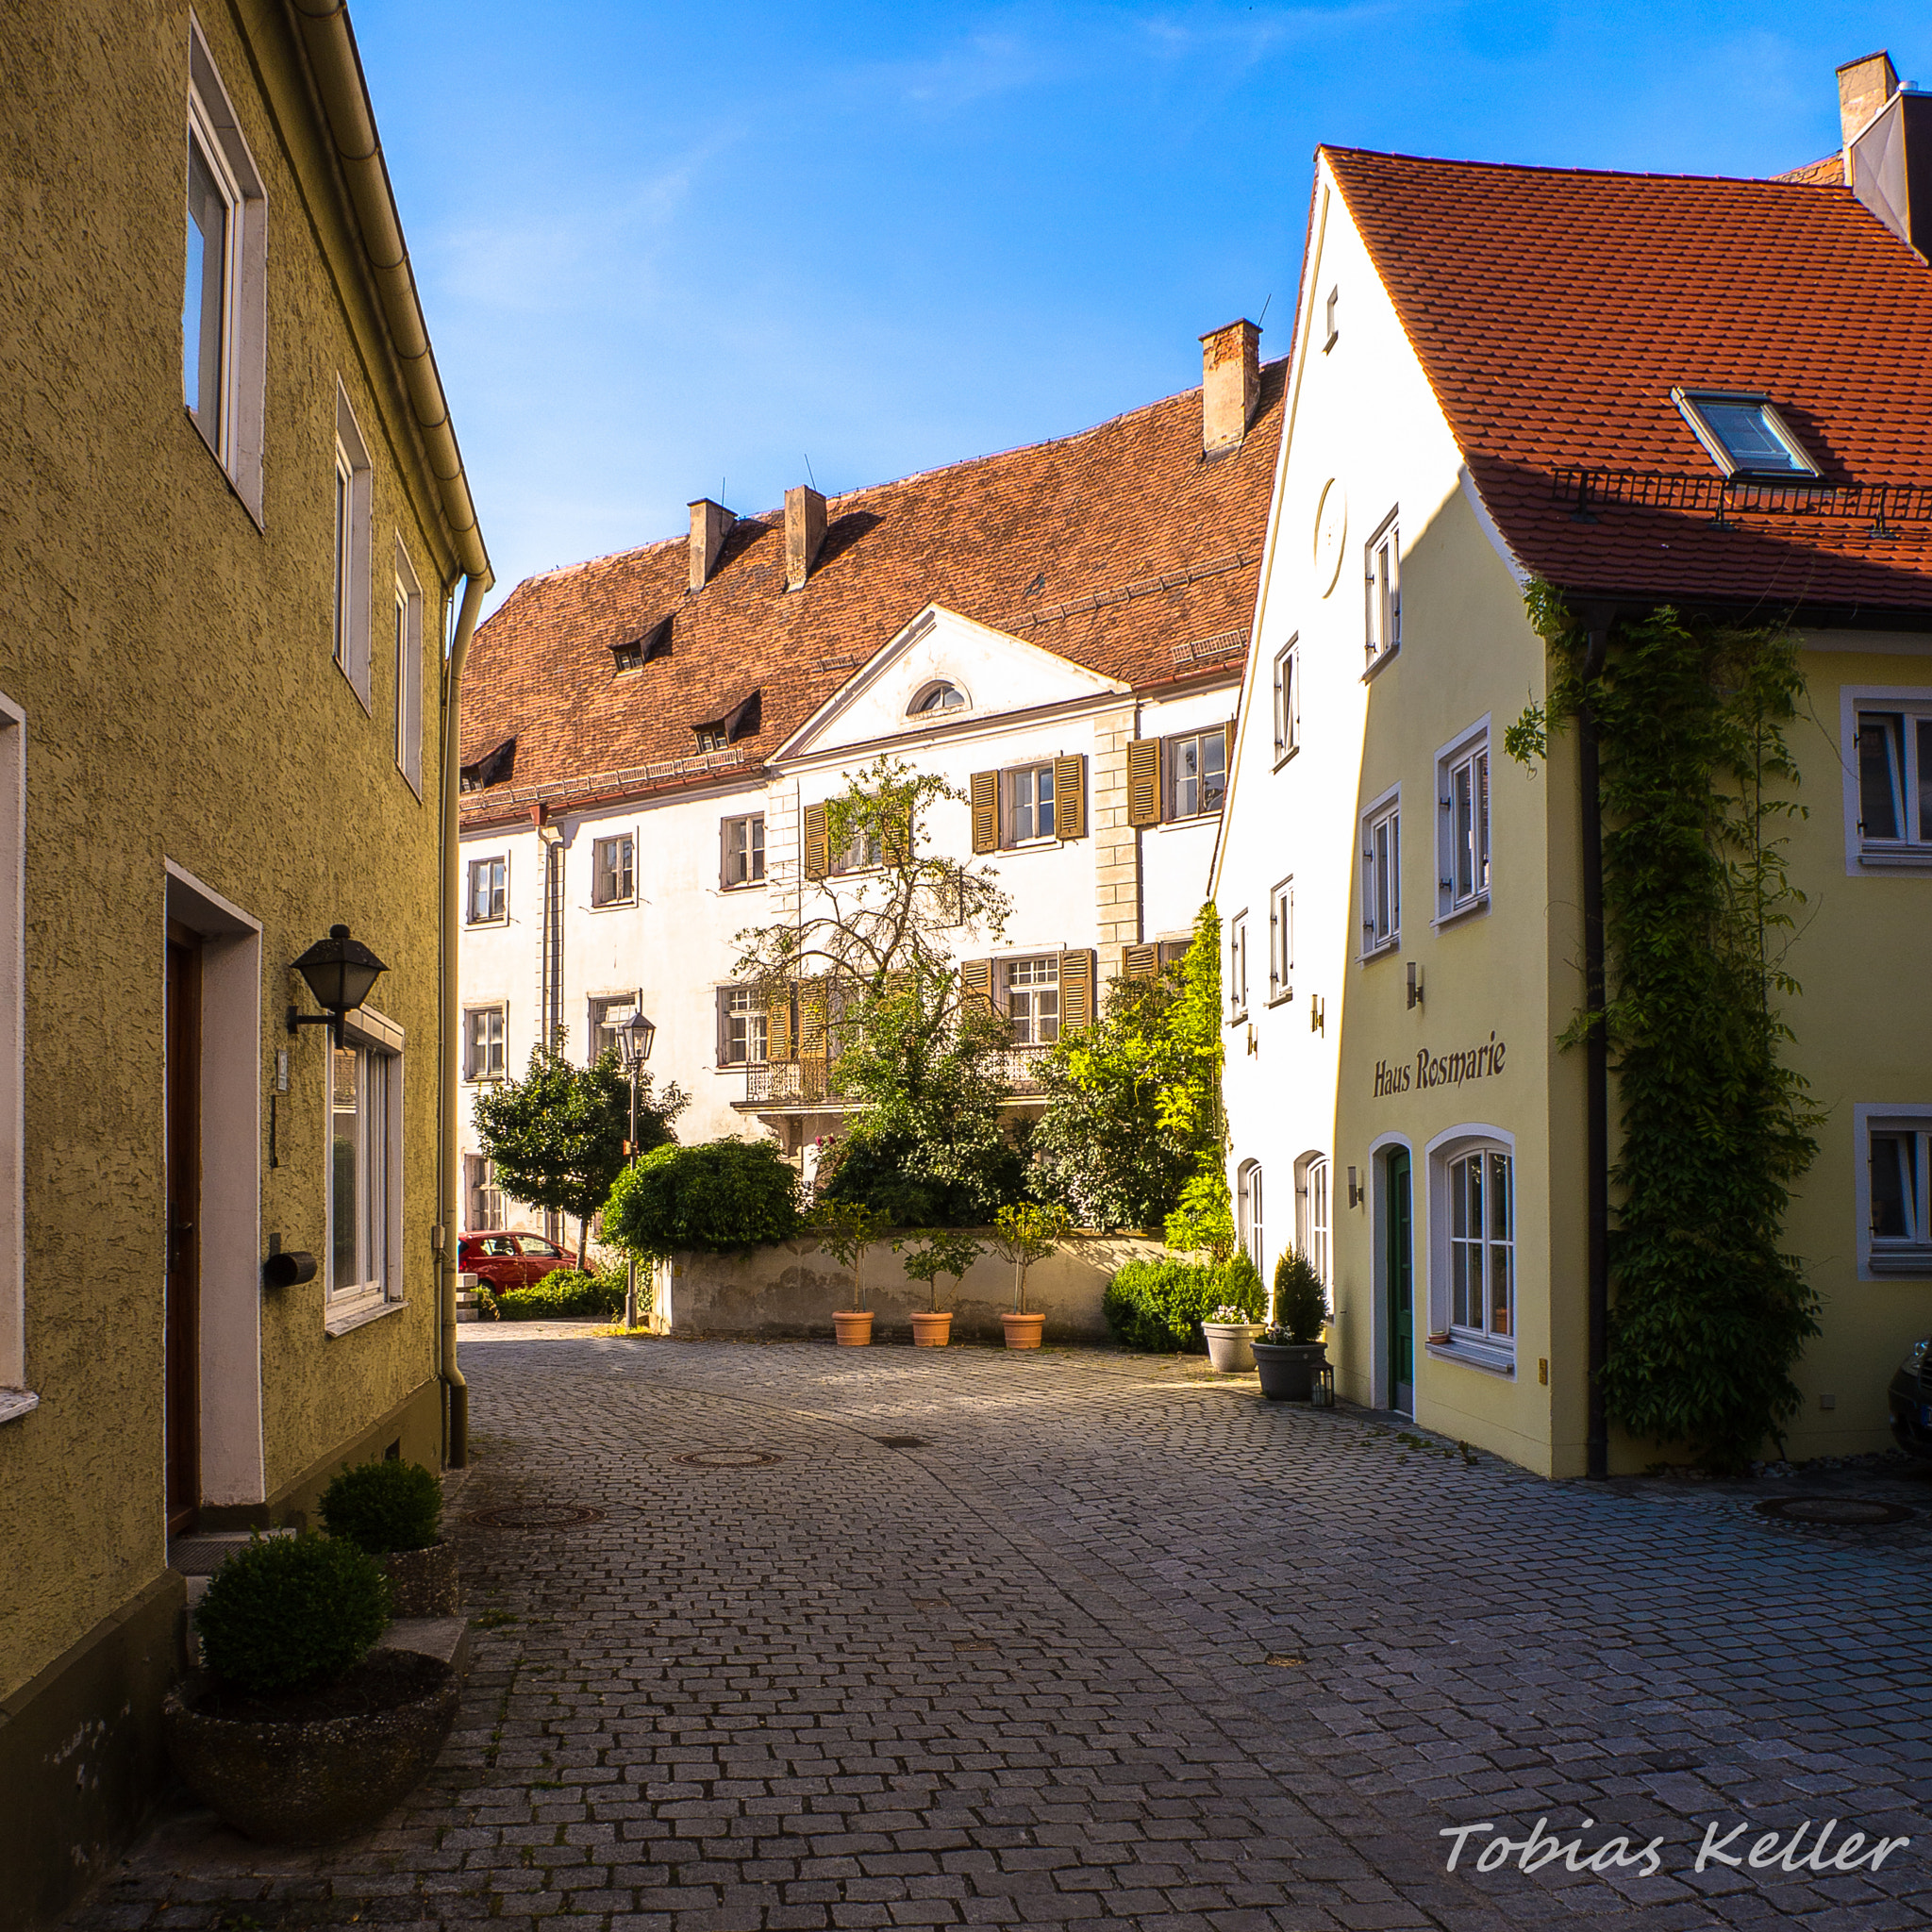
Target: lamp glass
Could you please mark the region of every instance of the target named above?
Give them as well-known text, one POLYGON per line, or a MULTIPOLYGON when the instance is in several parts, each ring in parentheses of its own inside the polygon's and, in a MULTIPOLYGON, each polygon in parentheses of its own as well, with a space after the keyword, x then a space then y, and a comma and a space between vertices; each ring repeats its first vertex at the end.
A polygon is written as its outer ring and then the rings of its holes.
POLYGON ((657 1030, 654 1024, 640 1010, 636 1010, 617 1028, 626 1063, 631 1066, 641 1065, 649 1059, 657 1030))

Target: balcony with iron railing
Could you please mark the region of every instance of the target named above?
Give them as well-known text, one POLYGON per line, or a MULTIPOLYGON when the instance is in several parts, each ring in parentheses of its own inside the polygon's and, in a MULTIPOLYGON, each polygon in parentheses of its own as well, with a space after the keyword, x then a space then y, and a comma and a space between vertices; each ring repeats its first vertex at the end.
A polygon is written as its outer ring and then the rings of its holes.
MULTIPOLYGON (((826 1111, 842 1109, 848 1103, 835 1076, 836 1062, 819 1058, 749 1064, 745 1069, 745 1097, 736 1105, 742 1110, 774 1111, 826 1111)), ((1051 1047, 1028 1044, 1005 1047, 992 1059, 1008 1092, 1018 1100, 1038 1097, 1042 1091, 1039 1078, 1039 1065, 1051 1047)))

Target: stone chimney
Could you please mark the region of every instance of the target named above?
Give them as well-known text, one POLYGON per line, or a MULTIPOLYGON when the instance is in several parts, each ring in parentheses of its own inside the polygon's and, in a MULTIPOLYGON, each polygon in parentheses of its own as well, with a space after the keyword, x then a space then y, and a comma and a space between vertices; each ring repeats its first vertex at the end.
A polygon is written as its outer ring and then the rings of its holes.
POLYGON ((1887 52, 1882 51, 1844 64, 1837 69, 1842 143, 1848 147, 1869 125, 1898 88, 1898 77, 1887 52))
POLYGON ((1203 399, 1202 440, 1205 456, 1239 447, 1257 407, 1259 393, 1258 342, 1260 331, 1255 323, 1242 319, 1203 335, 1203 399))
POLYGON ((711 499, 699 499, 690 504, 689 588, 693 593, 705 587, 715 566, 725 537, 736 522, 732 512, 711 499))
POLYGON ((826 501, 824 495, 807 485, 788 489, 785 498, 785 552, 787 591, 796 591, 806 584, 826 531, 826 501))

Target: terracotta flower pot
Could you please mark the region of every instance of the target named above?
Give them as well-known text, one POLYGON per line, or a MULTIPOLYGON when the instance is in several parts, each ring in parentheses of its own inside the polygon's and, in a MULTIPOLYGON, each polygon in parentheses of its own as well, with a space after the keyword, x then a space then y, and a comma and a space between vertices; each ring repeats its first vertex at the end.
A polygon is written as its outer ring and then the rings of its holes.
POLYGON ((871 1343, 874 1314, 871 1310, 855 1311, 835 1311, 833 1316, 837 1343, 841 1346, 863 1346, 871 1343))
POLYGON ((439 1618, 456 1615, 458 1608, 458 1570, 454 1544, 441 1541, 419 1550, 391 1553, 378 1557, 390 1580, 391 1616, 397 1619, 439 1618))
POLYGON ((1251 1344, 1254 1337, 1263 1331, 1262 1324, 1204 1322, 1202 1325, 1211 1367, 1217 1373, 1224 1374, 1250 1371, 1256 1366, 1251 1344))
POLYGON ((1007 1312, 1001 1316, 1005 1330, 1006 1346, 1009 1349, 1037 1349, 1041 1347, 1043 1324, 1043 1314, 1007 1312))
POLYGON ((914 1346, 925 1347, 943 1347, 948 1344, 951 1321, 953 1316, 951 1311, 915 1311, 910 1316, 914 1346))

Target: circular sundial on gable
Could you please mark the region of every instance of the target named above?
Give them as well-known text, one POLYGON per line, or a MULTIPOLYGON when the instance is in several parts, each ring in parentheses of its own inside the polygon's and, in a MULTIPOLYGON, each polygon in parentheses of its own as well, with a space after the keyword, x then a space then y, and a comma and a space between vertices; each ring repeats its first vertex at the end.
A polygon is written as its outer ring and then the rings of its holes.
POLYGON ((1332 478, 1324 486, 1317 507, 1313 543, 1315 575, 1322 597, 1326 597, 1333 590, 1339 578, 1346 538, 1347 515, 1345 490, 1338 478, 1332 478))

